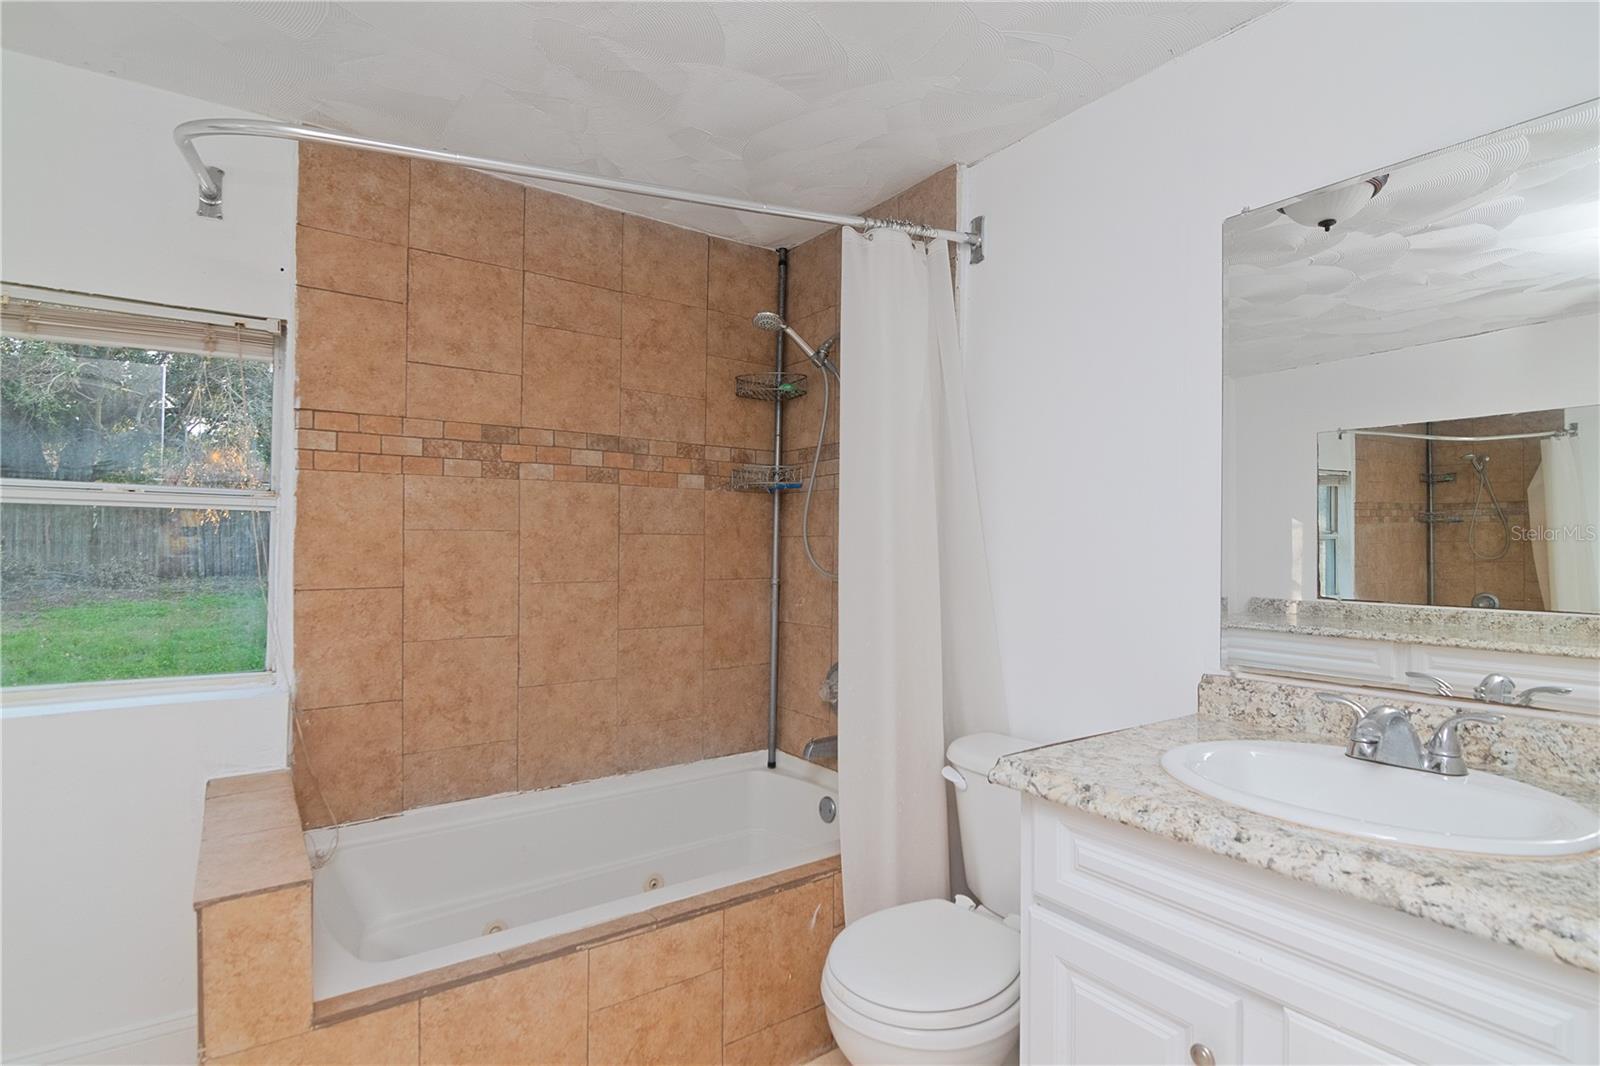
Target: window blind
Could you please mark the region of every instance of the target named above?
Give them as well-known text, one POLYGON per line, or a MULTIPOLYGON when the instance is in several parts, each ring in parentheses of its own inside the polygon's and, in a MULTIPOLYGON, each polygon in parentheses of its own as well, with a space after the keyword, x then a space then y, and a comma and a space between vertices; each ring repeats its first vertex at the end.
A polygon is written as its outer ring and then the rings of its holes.
POLYGON ((225 315, 180 312, 193 317, 180 318, 99 307, 62 304, 21 296, 9 289, 0 298, 0 328, 6 335, 71 343, 136 348, 272 362, 279 333, 262 320, 237 319, 230 322, 225 315))

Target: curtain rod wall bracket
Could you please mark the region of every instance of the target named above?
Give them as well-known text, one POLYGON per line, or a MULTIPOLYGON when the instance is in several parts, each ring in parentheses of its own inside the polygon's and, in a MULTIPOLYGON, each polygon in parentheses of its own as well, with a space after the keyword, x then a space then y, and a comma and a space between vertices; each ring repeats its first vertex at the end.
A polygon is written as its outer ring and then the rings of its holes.
POLYGON ((941 229, 903 220, 885 220, 789 207, 545 167, 386 142, 321 129, 258 119, 196 119, 179 124, 172 134, 179 151, 199 182, 199 216, 221 220, 223 170, 205 165, 194 145, 194 139, 207 136, 245 136, 330 144, 464 167, 482 172, 584 187, 737 211, 859 229, 896 228, 926 239, 943 239, 968 246, 970 263, 982 262, 982 218, 974 220, 974 232, 941 229))
POLYGON ((223 219, 222 206, 222 195, 224 172, 222 168, 207 166, 206 171, 211 181, 214 191, 209 190, 205 184, 200 184, 196 214, 203 218, 218 220, 223 219))

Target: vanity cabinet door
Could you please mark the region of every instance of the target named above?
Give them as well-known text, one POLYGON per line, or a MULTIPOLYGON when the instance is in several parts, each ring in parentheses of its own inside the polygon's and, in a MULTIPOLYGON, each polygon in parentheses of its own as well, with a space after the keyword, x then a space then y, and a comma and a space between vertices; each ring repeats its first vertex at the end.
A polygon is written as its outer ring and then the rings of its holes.
POLYGON ((1381 1066, 1412 1061, 1292 1010, 1286 1010, 1283 1017, 1283 1063, 1287 1066, 1381 1066))
POLYGON ((1029 912, 1029 960, 1024 982, 1027 1034, 1026 1061, 1037 1064, 1216 1064, 1220 1066, 1241 1062, 1246 997, 1242 992, 1202 977, 1057 914, 1033 906, 1029 912))

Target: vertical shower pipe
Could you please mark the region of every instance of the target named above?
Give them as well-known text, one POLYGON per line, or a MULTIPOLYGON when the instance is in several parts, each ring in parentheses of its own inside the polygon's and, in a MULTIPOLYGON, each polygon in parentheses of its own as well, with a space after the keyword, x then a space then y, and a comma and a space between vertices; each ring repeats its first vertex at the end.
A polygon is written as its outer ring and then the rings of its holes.
MULTIPOLYGON (((771 570, 769 628, 769 686, 767 764, 770 769, 776 767, 778 724, 779 607, 780 587, 780 520, 782 492, 774 488, 771 492, 772 502, 771 523, 771 570)), ((777 253, 777 314, 783 319, 787 313, 788 248, 778 248, 777 253)), ((773 468, 781 464, 782 448, 783 398, 780 390, 775 389, 774 408, 773 468)), ((779 330, 774 333, 776 382, 780 382, 784 371, 785 331, 779 330)))

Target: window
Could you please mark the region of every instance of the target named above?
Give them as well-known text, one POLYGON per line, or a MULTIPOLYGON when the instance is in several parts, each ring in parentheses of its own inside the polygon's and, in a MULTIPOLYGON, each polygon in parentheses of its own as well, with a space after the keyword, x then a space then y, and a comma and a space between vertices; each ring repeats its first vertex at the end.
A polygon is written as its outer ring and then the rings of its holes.
POLYGON ((272 449, 280 331, 276 323, 7 286, 0 312, 0 687, 259 672, 271 668, 269 609, 272 522, 277 500, 272 449))

